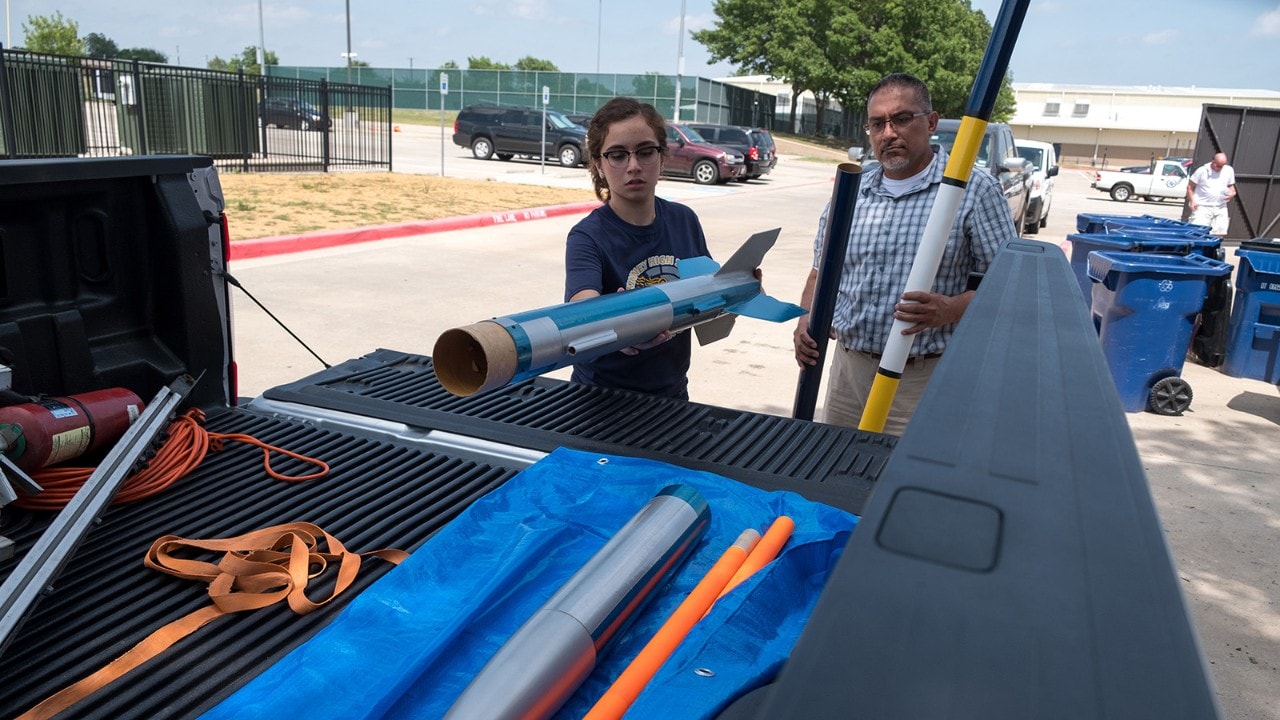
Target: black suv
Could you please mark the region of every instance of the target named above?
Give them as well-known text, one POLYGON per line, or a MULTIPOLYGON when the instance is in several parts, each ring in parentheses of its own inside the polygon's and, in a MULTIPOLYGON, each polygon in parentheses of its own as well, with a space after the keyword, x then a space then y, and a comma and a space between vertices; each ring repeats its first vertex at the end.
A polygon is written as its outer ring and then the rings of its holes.
POLYGON ((570 121, 557 111, 546 111, 545 148, 540 147, 543 137, 543 111, 535 108, 488 105, 476 105, 463 108, 454 123, 453 142, 461 147, 469 147, 477 159, 489 159, 495 156, 501 160, 509 160, 516 155, 541 156, 556 158, 562 166, 570 167, 585 164, 586 129, 570 121))
POLYGON ((260 102, 260 114, 263 125, 274 125, 276 128, 325 131, 330 127, 330 120, 323 112, 308 102, 292 98, 278 97, 267 97, 260 102))
POLYGON ((687 125, 695 130, 709 143, 737 151, 745 157, 746 173, 738 179, 744 182, 753 178, 757 179, 771 171, 777 165, 774 145, 771 135, 765 130, 739 126, 690 123, 687 125))

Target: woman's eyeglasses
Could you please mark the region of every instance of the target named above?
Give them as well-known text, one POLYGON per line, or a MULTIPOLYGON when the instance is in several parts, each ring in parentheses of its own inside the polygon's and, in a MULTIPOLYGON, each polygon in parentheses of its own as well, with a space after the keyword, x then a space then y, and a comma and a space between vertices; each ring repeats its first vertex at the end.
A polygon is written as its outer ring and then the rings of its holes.
POLYGON ((655 145, 642 147, 632 151, 618 149, 606 151, 600 154, 615 168, 624 168, 628 165, 630 157, 634 155, 638 164, 644 166, 651 165, 657 161, 661 153, 661 148, 655 145))

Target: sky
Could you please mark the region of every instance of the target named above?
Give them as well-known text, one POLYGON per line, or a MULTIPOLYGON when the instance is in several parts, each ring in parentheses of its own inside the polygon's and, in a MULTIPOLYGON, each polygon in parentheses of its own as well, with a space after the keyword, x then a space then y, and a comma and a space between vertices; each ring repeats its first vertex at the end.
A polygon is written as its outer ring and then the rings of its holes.
MULTIPOLYGON (((22 45, 24 21, 32 15, 51 15, 56 11, 78 24, 81 36, 97 31, 124 47, 150 47, 168 55, 172 64, 202 67, 213 57, 229 58, 258 43, 260 32, 282 65, 342 66, 347 48, 348 6, 351 50, 357 59, 376 67, 433 68, 451 60, 465 68, 471 56, 512 64, 526 56, 549 60, 565 72, 657 73, 722 77, 735 73, 728 63, 709 64, 708 52, 687 33, 714 25, 714 0, 490 0, 432 3, 419 0, 220 0, 204 3, 163 0, 6 0, 5 47, 22 45), (685 40, 679 43, 682 8, 685 40)), ((1010 64, 1014 82, 1031 82, 1280 90, 1280 0, 1032 0, 1010 64)), ((971 0, 972 6, 994 21, 1002 0, 971 0)))

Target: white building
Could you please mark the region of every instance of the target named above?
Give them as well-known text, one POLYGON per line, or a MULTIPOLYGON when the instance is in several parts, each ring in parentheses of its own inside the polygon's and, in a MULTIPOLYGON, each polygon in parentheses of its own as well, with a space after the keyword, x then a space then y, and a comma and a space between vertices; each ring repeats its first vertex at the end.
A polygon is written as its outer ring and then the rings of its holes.
POLYGON ((1156 156, 1192 156, 1201 118, 1202 106, 1208 104, 1280 108, 1280 92, 1265 90, 1240 90, 1185 87, 1082 85, 1014 82, 1017 105, 1015 115, 1009 122, 1018 138, 1061 143, 1063 161, 1101 167, 1141 164, 1156 156))

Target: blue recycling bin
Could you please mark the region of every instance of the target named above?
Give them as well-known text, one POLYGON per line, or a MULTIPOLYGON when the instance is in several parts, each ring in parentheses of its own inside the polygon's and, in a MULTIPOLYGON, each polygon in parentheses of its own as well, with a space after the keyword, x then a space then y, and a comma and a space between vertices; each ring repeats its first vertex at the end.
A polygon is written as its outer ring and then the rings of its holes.
POLYGON ((1204 302, 1210 279, 1229 275, 1233 269, 1227 263, 1199 255, 1157 255, 1123 252, 1094 251, 1088 257, 1088 275, 1095 281, 1092 290, 1092 314, 1104 353, 1125 412, 1139 412, 1149 409, 1160 414, 1179 415, 1189 407, 1192 395, 1191 388, 1180 376, 1196 320, 1204 302))
POLYGON ((1205 235, 1211 235, 1209 226, 1188 223, 1178 220, 1147 215, 1136 216, 1087 213, 1078 213, 1077 218, 1077 233, 1103 233, 1113 230, 1135 229, 1144 230, 1160 230, 1164 229, 1183 230, 1193 230, 1205 235))
POLYGON ((1088 264, 1090 254, 1096 251, 1173 255, 1187 255, 1196 250, 1196 245, 1190 237, 1165 237, 1145 235, 1139 233, 1129 234, 1117 233, 1089 233, 1068 235, 1067 240, 1071 243, 1070 266, 1077 279, 1086 305, 1091 303, 1093 291, 1093 282, 1089 276, 1088 264))
POLYGON ((1280 240, 1274 240, 1274 249, 1266 248, 1257 241, 1245 241, 1236 252, 1238 262, 1235 297, 1230 319, 1226 355, 1222 370, 1230 376, 1257 379, 1280 385, 1280 240))

